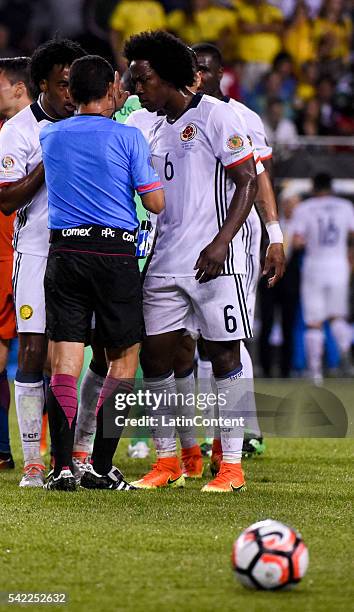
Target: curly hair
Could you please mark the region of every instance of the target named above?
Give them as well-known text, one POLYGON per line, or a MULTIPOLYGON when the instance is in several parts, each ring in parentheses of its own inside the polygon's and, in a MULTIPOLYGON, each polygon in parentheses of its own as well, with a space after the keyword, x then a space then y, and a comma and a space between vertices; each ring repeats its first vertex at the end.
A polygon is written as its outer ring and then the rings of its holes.
POLYGON ((72 64, 74 60, 86 55, 86 53, 78 43, 68 39, 55 39, 47 41, 41 45, 35 50, 31 59, 30 72, 31 79, 34 85, 39 89, 40 83, 43 79, 48 79, 49 74, 55 65, 66 66, 72 64))
POLYGON ((177 89, 192 85, 194 81, 194 72, 193 61, 190 49, 179 39, 173 35, 163 31, 156 31, 154 32, 144 32, 131 37, 126 43, 124 49, 124 55, 130 63, 135 60, 143 60, 148 61, 160 78, 172 84, 177 89))

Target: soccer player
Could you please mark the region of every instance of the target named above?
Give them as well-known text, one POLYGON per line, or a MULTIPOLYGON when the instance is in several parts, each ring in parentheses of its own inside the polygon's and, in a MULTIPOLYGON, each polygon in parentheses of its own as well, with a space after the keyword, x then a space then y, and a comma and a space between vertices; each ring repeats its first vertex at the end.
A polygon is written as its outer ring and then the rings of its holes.
MULTIPOLYGON (((219 49, 212 44, 202 43, 192 46, 197 58, 197 64, 201 77, 200 91, 228 103, 243 116, 247 125, 248 134, 267 172, 259 174, 257 178, 258 186, 258 192, 255 201, 259 213, 269 234, 270 245, 263 274, 267 274, 273 265, 276 264, 276 272, 269 283, 269 287, 273 287, 283 274, 285 267, 285 257, 282 244, 283 239, 278 220, 277 210, 274 195, 268 175, 272 176, 272 151, 267 142, 264 128, 261 118, 253 111, 243 104, 228 97, 223 96, 220 85, 223 74, 223 62, 219 49)), ((261 223, 254 205, 241 230, 246 256, 246 300, 249 319, 252 327, 253 325, 257 287, 260 271, 261 223)), ((250 416, 244 441, 243 449, 244 455, 261 454, 264 450, 264 445, 256 414, 256 407, 254 398, 253 369, 251 358, 245 344, 241 341, 241 361, 243 365, 245 378, 251 383, 247 394, 248 402, 247 412, 250 416)), ((211 368, 204 352, 198 363, 198 372, 204 391, 211 373, 211 368)), ((219 463, 221 454, 220 441, 215 440, 212 457, 211 466, 214 471, 219 463)))
POLYGON ((314 382, 321 383, 323 378, 322 363, 324 348, 324 338, 323 323, 328 320, 342 358, 342 364, 348 367, 350 357, 351 331, 347 321, 349 302, 349 290, 350 270, 348 258, 348 238, 354 236, 354 210, 351 202, 335 196, 332 190, 331 177, 326 173, 318 173, 313 180, 313 196, 297 206, 293 219, 293 244, 295 248, 305 247, 305 253, 301 275, 301 298, 306 329, 305 334, 305 344, 309 373, 314 382))
MULTIPOLYGON (((15 213, 7 217, 0 213, 0 277, 1 281, 0 294, 0 470, 13 469, 14 465, 10 447, 8 417, 10 402, 10 392, 6 368, 8 357, 10 342, 16 335, 16 325, 11 278, 13 263, 13 251, 12 242, 15 213)), ((30 58, 26 57, 0 58, 0 113, 7 121, 32 102, 32 95, 29 80, 29 66, 30 58)))
POLYGON ((105 350, 109 369, 97 403, 97 425, 92 457, 81 479, 81 486, 86 488, 128 490, 132 488, 112 462, 119 438, 104 436, 104 416, 107 410, 114 409, 116 394, 128 394, 133 388, 143 327, 140 275, 135 250, 135 237, 138 224, 134 199, 134 189, 140 194, 145 208, 159 214, 164 205, 162 185, 151 163, 149 149, 141 133, 112 121, 112 113, 126 101, 110 63, 98 56, 87 56, 74 62, 71 68, 69 87, 72 98, 77 108, 77 115, 64 122, 46 126, 40 135, 48 192, 49 226, 51 230, 51 244, 45 276, 45 291, 48 335, 52 342, 52 375, 47 402, 51 436, 54 443, 55 464, 53 472, 46 485, 47 489, 74 490, 76 485, 72 470, 72 456, 77 407, 77 380, 82 369, 85 340, 91 329, 91 320, 94 312, 97 338, 105 350))
POLYGON ((30 71, 32 81, 41 93, 37 101, 24 109, 6 123, 0 133, 0 147, 2 158, 0 177, 2 184, 0 191, 0 209, 7 215, 17 210, 14 237, 14 254, 13 284, 19 345, 18 367, 15 380, 15 400, 24 457, 24 473, 20 487, 42 487, 44 480, 44 467, 40 452, 40 438, 44 401, 43 370, 47 353, 47 342, 45 334, 45 309, 43 281, 49 245, 49 235, 47 213, 47 199, 39 140, 39 133, 44 126, 69 116, 75 111, 68 94, 68 81, 69 69, 73 60, 86 54, 79 45, 69 40, 51 40, 38 47, 31 60, 30 71))
POLYGON ((193 63, 189 49, 173 36, 162 31, 133 36, 124 47, 141 105, 151 111, 163 110, 165 114, 154 128, 150 143, 154 163, 165 188, 166 207, 157 224, 157 238, 144 283, 144 316, 147 336, 144 341, 141 360, 147 387, 161 398, 161 402, 152 413, 158 421, 153 433, 158 459, 152 470, 135 484, 139 487, 183 486, 184 479, 176 454, 176 441, 173 423, 176 384, 172 371, 175 352, 190 317, 194 315, 211 359, 218 393, 224 399, 219 405, 223 459, 217 477, 202 489, 207 492, 241 490, 245 485, 241 462, 243 436, 242 425, 242 366, 240 362, 240 339, 252 336, 245 301, 245 260, 241 237, 238 231, 249 214, 257 189, 256 168, 252 148, 247 137, 247 127, 243 119, 229 105, 208 96, 194 95, 187 89, 194 81, 193 63), (165 422, 172 426, 166 431, 165 422))

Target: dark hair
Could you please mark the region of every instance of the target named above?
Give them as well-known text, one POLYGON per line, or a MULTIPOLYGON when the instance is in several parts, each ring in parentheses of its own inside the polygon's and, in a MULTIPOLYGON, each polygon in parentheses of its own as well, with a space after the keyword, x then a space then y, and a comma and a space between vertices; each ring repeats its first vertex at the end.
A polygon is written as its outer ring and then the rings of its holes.
POLYGON ((48 78, 49 74, 55 65, 63 66, 71 66, 74 60, 86 55, 86 53, 78 43, 68 39, 52 39, 39 46, 34 52, 31 60, 30 69, 30 74, 33 84, 39 89, 41 81, 48 78))
POLYGON ((191 86, 194 81, 194 72, 192 55, 190 49, 178 38, 173 35, 163 31, 157 31, 153 32, 145 32, 131 37, 126 43, 124 49, 124 54, 130 64, 133 60, 143 60, 148 61, 150 65, 156 72, 160 78, 170 83, 177 89, 187 86, 191 86))
POLYGON ((214 45, 210 43, 198 43, 192 46, 193 51, 197 54, 200 53, 204 53, 210 55, 213 59, 218 65, 220 68, 223 64, 223 59, 220 51, 217 46, 214 45))
POLYGON ((107 92, 109 84, 114 82, 114 71, 110 63, 99 55, 88 55, 74 61, 70 69, 69 84, 70 93, 76 104, 87 104, 93 101, 103 98, 107 92))
POLYGON ((331 190, 332 182, 332 177, 329 173, 325 172, 320 172, 315 175, 313 179, 313 187, 314 191, 329 191, 331 190))
POLYGON ((0 71, 5 73, 6 76, 10 83, 13 85, 19 82, 23 82, 26 88, 28 96, 32 98, 36 98, 38 91, 33 91, 33 87, 31 87, 30 74, 29 75, 30 57, 20 56, 22 57, 4 58, 0 58, 0 71))

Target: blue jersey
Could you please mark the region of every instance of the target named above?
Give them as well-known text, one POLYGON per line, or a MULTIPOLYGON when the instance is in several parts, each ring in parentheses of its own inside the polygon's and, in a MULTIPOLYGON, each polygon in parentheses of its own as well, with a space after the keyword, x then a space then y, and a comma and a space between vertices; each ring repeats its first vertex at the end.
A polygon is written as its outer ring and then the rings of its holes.
POLYGON ((162 187, 159 178, 152 165, 148 146, 139 129, 122 125, 100 115, 78 115, 68 119, 48 125, 41 131, 40 136, 48 193, 48 228, 53 229, 62 229, 87 224, 93 224, 134 231, 138 224, 134 199, 135 190, 141 195, 162 187))

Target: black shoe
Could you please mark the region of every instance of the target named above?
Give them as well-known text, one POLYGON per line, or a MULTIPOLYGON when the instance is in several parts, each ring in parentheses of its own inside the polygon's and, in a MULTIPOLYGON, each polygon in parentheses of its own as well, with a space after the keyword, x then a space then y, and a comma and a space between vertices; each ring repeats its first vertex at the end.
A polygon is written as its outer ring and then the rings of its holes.
POLYGON ((265 452, 266 446, 263 441, 263 437, 259 437, 253 436, 255 437, 245 437, 244 439, 242 451, 242 456, 246 458, 255 457, 261 455, 265 452))
POLYGON ((72 491, 76 491, 76 484, 75 479, 70 469, 63 469, 57 477, 54 476, 54 469, 49 473, 46 484, 44 486, 45 489, 49 490, 72 491))
POLYGON ((11 453, 0 453, 0 471, 5 471, 16 468, 11 453))
POLYGON ((87 489, 95 489, 126 490, 136 490, 137 488, 125 481, 123 476, 119 469, 113 466, 109 473, 106 475, 101 475, 96 472, 91 464, 87 464, 85 471, 81 478, 80 486, 87 489))

